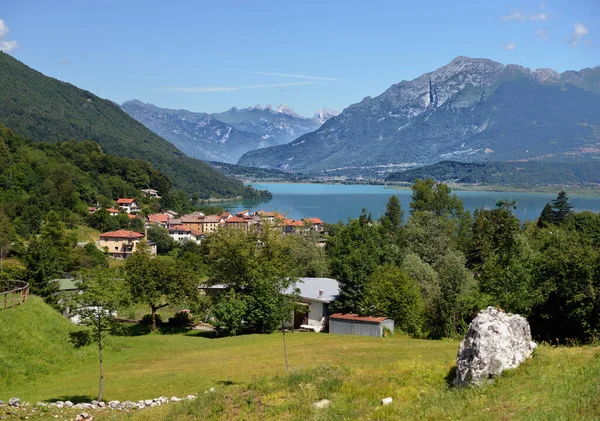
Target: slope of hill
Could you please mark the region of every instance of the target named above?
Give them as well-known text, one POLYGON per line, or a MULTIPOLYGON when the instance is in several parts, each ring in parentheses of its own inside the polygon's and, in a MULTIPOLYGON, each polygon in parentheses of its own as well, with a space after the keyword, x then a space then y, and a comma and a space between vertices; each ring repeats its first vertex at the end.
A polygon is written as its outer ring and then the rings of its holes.
POLYGON ((538 185, 565 185, 586 184, 598 186, 600 182, 600 162, 594 161, 585 162, 546 162, 542 161, 518 162, 469 163, 450 161, 445 161, 431 165, 389 174, 385 180, 389 182, 406 182, 411 183, 418 179, 432 178, 437 181, 470 184, 498 185, 523 187, 538 185))
POLYGON ((0 78, 2 82, 0 92, 0 122, 19 134, 37 141, 56 142, 70 139, 95 141, 100 145, 105 153, 126 157, 146 160, 156 168, 171 177, 175 186, 188 192, 198 194, 200 198, 219 197, 231 197, 254 194, 238 181, 229 179, 202 162, 188 157, 167 141, 158 136, 130 117, 111 101, 102 99, 88 92, 71 85, 46 76, 30 68, 7 54, 0 52, 0 78))
POLYGON ((135 100, 125 102, 121 105, 122 109, 132 117, 157 134, 171 142, 188 156, 207 161, 216 161, 234 163, 245 153, 251 150, 280 144, 269 138, 265 139, 259 134, 241 131, 229 124, 220 121, 206 113, 197 113, 185 110, 177 110, 161 108, 135 100))
POLYGON ((213 161, 208 163, 214 168, 217 169, 227 176, 245 181, 278 182, 291 182, 308 181, 312 179, 302 174, 296 174, 274 169, 266 169, 255 167, 246 167, 234 164, 213 161))
MULTIPOLYGON (((41 376, 57 371, 68 361, 75 362, 83 359, 93 361, 93 349, 77 351, 68 344, 68 334, 78 328, 38 297, 32 295, 25 304, 6 311, 0 310, 0 342, 2 346, 0 352, 0 390, 5 392, 33 381, 41 376)), ((3 395, 1 399, 7 397, 3 395)))
POLYGON ((546 68, 534 71, 515 65, 505 65, 485 59, 458 57, 447 65, 410 81, 402 81, 375 98, 368 97, 344 110, 341 114, 330 119, 317 130, 302 136, 289 144, 249 152, 240 158, 239 165, 281 169, 296 172, 324 172, 334 170, 379 168, 382 173, 404 166, 426 165, 445 160, 480 162, 540 158, 562 160, 567 155, 600 155, 600 67, 559 74, 546 68))
POLYGON ((51 210, 57 211, 64 217, 75 214, 83 217, 88 215, 88 206, 94 206, 98 203, 109 208, 119 196, 142 198, 139 190, 152 187, 167 196, 171 186, 170 180, 145 161, 119 157, 104 154, 96 143, 89 141, 76 142, 72 141, 49 144, 24 140, 0 123, 0 213, 7 215, 20 235, 36 234, 42 222, 43 216, 51 210))

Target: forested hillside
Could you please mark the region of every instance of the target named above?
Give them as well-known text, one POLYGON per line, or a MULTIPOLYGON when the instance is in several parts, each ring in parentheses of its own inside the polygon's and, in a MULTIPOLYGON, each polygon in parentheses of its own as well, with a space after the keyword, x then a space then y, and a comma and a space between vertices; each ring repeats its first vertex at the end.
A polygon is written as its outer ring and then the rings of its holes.
POLYGON ((203 162, 186 156, 173 145, 152 132, 123 112, 118 105, 71 85, 46 76, 30 68, 7 54, 0 52, 0 79, 2 83, 0 91, 0 122, 18 134, 36 141, 53 143, 71 139, 96 141, 105 153, 148 161, 152 166, 168 175, 172 180, 174 185, 190 194, 197 194, 200 198, 245 196, 249 197, 258 195, 252 189, 244 187, 241 182, 229 179, 203 162))
POLYGON ((600 180, 600 163, 595 161, 565 163, 536 161, 528 162, 503 162, 481 163, 469 163, 450 161, 444 161, 436 164, 390 174, 385 181, 400 182, 412 182, 418 179, 432 178, 437 181, 473 184, 501 185, 523 187, 539 185, 576 184, 597 184, 600 180))
POLYGON ((96 143, 90 141, 80 142, 70 141, 50 144, 27 141, 0 124, 0 213, 10 220, 10 225, 20 237, 24 238, 31 234, 37 234, 48 212, 57 211, 65 222, 73 224, 83 223, 88 214, 88 206, 102 205, 109 208, 118 197, 137 197, 141 200, 139 189, 154 188, 168 197, 171 185, 171 181, 145 161, 118 157, 104 154, 96 143))

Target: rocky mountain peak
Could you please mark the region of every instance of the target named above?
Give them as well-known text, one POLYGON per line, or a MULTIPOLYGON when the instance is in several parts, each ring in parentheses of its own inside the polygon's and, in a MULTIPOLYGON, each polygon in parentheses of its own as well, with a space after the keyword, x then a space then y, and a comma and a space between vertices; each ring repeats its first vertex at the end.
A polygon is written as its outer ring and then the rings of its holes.
POLYGON ((560 81, 560 74, 554 70, 547 68, 541 68, 535 70, 532 74, 534 79, 540 83, 556 83, 560 81))
POLYGON ((324 124, 327 120, 340 114, 340 112, 336 110, 324 107, 320 109, 314 114, 313 119, 314 122, 320 125, 324 124))
POLYGON ((298 118, 300 117, 295 111, 286 105, 284 104, 280 104, 277 109, 277 113, 283 114, 298 118))

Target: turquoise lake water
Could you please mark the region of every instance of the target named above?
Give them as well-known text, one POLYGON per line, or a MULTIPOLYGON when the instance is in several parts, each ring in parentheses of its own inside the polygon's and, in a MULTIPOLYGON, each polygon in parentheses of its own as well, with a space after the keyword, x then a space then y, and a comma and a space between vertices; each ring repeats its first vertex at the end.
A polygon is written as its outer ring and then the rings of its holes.
MULTIPOLYGON (((403 208, 408 215, 411 190, 395 190, 380 186, 358 185, 300 184, 256 183, 251 185, 258 189, 266 189, 273 193, 273 199, 267 202, 245 202, 231 206, 226 206, 230 211, 251 210, 279 211, 292 219, 301 219, 305 217, 320 217, 324 222, 332 223, 358 217, 363 207, 372 213, 373 217, 377 218, 384 212, 386 203, 391 195, 397 195, 403 208)), ((546 203, 556 198, 556 194, 499 192, 456 192, 457 196, 462 200, 466 209, 472 212, 477 208, 494 208, 497 200, 513 200, 517 202, 516 216, 522 220, 534 220, 539 216, 546 203)), ((596 212, 600 211, 600 196, 584 196, 570 195, 570 200, 576 211, 588 210, 596 212)))

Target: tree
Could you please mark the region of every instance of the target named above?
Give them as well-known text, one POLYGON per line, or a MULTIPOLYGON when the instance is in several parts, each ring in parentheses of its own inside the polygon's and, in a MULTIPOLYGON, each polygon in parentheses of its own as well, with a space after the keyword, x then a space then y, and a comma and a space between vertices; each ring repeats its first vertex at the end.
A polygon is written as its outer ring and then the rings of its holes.
POLYGON ((31 292, 44 298, 49 301, 58 289, 58 285, 51 281, 63 275, 64 271, 60 260, 60 256, 53 245, 47 240, 34 237, 30 240, 24 259, 26 268, 25 277, 31 288, 31 292))
POLYGON ((214 318, 214 326, 221 332, 228 336, 234 336, 243 332, 243 323, 247 308, 247 301, 232 290, 231 290, 219 297, 212 310, 212 314, 214 318))
POLYGON ((287 250, 292 260, 292 266, 296 276, 303 277, 323 277, 328 275, 329 270, 327 257, 324 248, 316 245, 314 239, 309 237, 288 235, 283 238, 283 245, 287 250))
POLYGON ((380 218, 380 222, 383 230, 393 235, 397 233, 402 227, 403 220, 404 216, 404 212, 401 207, 400 201, 396 195, 392 195, 389 199, 386 205, 386 209, 384 215, 380 218))
POLYGON ((75 314, 79 316, 81 324, 87 326, 89 330, 74 332, 69 336, 74 346, 79 347, 93 343, 97 345, 99 356, 99 391, 97 400, 102 402, 104 383, 103 360, 104 339, 113 324, 117 308, 127 300, 127 293, 123 281, 117 278, 117 274, 112 271, 103 270, 84 274, 78 286, 84 293, 76 295, 73 303, 76 307, 75 314))
POLYGON ((410 217, 406 227, 406 231, 407 243, 409 250, 418 255, 424 261, 431 265, 435 265, 453 246, 453 222, 445 218, 436 216, 433 212, 427 211, 420 211, 415 213, 410 217))
POLYGON ((401 270, 413 280, 419 288, 423 303, 423 314, 434 314, 441 296, 441 289, 439 275, 432 266, 425 262, 415 253, 412 252, 407 254, 401 266, 401 270))
POLYGON ((530 318, 533 334, 546 340, 560 340, 573 339, 586 342, 597 339, 600 332, 600 281, 598 275, 600 255, 587 239, 577 232, 555 229, 546 234, 535 265, 534 282, 541 298, 533 310, 530 318))
POLYGON ((326 247, 326 251, 330 259, 331 276, 339 281, 340 295, 334 304, 337 311, 360 311, 365 289, 374 270, 384 262, 385 256, 383 252, 380 231, 369 222, 370 216, 363 210, 359 218, 349 221, 347 225, 339 224, 330 232, 326 247))
POLYGON ((554 212, 550 203, 547 203, 543 209, 541 214, 539 218, 538 219, 537 225, 539 228, 543 228, 548 226, 549 225, 554 223, 554 212))
POLYGON ((414 335, 420 334, 422 325, 423 302, 419 288, 415 282, 398 268, 390 264, 386 264, 375 269, 371 277, 371 281, 366 288, 363 313, 367 315, 388 317, 394 320, 395 326, 404 332, 414 335))
POLYGON ((563 222, 565 218, 573 213, 573 206, 569 202, 567 194, 565 191, 560 191, 556 199, 552 201, 553 217, 555 223, 559 224, 563 222))
POLYGON ((440 183, 436 183, 431 179, 422 180, 418 178, 412 186, 412 200, 410 205, 412 213, 419 212, 432 212, 437 216, 453 217, 458 218, 464 213, 464 208, 462 202, 455 194, 451 196, 451 190, 446 184, 440 183))
POLYGON ((157 253, 161 255, 168 254, 172 250, 175 245, 175 241, 169 234, 168 230, 166 228, 159 226, 153 225, 148 228, 148 240, 156 243, 157 247, 157 253))
POLYGON ((426 315, 426 323, 430 336, 436 338, 453 336, 464 331, 468 325, 468 320, 475 315, 481 305, 477 288, 477 284, 471 273, 465 266, 465 259, 463 255, 454 251, 450 251, 440 259, 435 269, 438 273, 440 284, 440 294, 434 307, 433 312, 426 315))
MULTIPOLYGON (((284 239, 279 231, 265 226, 260 238, 253 232, 247 233, 240 230, 220 230, 212 236, 209 246, 210 251, 208 258, 211 270, 211 282, 221 285, 236 294, 225 298, 225 302, 217 306, 214 316, 223 315, 222 308, 232 306, 239 309, 238 300, 245 302, 243 321, 257 332, 265 333, 272 332, 280 326, 282 322, 290 318, 296 297, 292 291, 297 280, 294 262, 284 239)), ((226 319, 217 322, 228 324, 226 319)))
POLYGON ((194 273, 186 266, 174 261, 167 261, 151 258, 147 245, 141 242, 136 250, 127 260, 125 266, 126 280, 131 296, 138 302, 150 306, 153 332, 157 330, 156 317, 157 310, 166 306, 181 303, 192 303, 197 300, 198 292, 198 280, 194 273))

